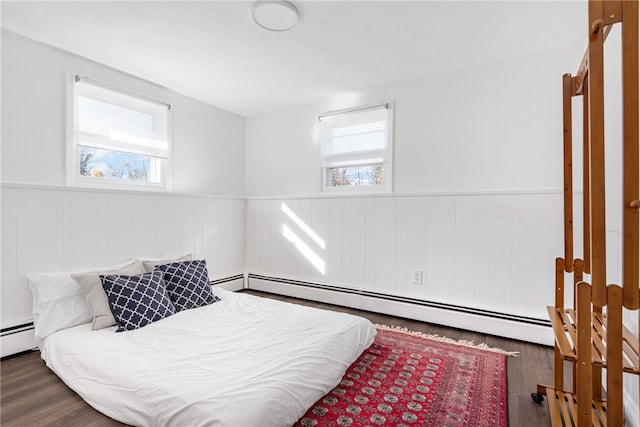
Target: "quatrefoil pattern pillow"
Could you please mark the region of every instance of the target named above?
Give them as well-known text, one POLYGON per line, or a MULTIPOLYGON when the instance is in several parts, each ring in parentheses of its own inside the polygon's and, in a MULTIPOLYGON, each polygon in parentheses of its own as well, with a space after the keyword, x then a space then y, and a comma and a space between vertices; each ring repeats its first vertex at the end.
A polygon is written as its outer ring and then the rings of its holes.
POLYGON ((118 325, 116 332, 134 330, 174 314, 176 310, 166 292, 165 284, 162 277, 162 273, 158 271, 133 276, 113 275, 99 276, 108 299, 110 308, 118 325))
POLYGON ((177 311, 195 308, 214 303, 220 300, 212 293, 205 259, 172 263, 157 266, 155 271, 161 271, 166 285, 167 293, 177 311))

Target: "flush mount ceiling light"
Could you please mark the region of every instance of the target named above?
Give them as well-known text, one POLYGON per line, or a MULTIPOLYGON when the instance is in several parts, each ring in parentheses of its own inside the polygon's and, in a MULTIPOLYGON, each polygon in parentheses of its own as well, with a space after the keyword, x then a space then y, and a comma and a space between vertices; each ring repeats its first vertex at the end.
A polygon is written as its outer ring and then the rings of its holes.
POLYGON ((261 27, 271 31, 285 31, 295 26, 299 19, 299 10, 291 3, 284 0, 259 0, 254 5, 252 11, 254 21, 261 27))

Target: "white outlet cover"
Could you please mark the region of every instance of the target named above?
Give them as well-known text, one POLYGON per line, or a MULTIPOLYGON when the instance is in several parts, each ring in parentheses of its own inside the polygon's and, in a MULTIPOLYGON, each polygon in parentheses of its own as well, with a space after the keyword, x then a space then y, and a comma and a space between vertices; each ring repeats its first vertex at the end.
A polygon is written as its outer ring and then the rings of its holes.
POLYGON ((415 284, 422 284, 423 278, 423 271, 420 269, 413 269, 412 272, 412 283, 415 284))

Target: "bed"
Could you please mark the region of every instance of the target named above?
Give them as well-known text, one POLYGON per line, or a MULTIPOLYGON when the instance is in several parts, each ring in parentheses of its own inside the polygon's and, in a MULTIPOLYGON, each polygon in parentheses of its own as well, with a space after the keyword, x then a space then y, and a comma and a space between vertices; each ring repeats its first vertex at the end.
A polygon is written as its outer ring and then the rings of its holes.
POLYGON ((40 344, 42 359, 72 389, 97 410, 118 421, 137 426, 276 426, 280 427, 293 425, 315 402, 338 384, 346 370, 373 341, 376 329, 368 320, 348 314, 316 309, 214 288, 214 295, 221 300, 201 307, 185 310, 136 330, 115 334, 115 326, 94 331, 90 323, 59 330, 45 337, 40 344))

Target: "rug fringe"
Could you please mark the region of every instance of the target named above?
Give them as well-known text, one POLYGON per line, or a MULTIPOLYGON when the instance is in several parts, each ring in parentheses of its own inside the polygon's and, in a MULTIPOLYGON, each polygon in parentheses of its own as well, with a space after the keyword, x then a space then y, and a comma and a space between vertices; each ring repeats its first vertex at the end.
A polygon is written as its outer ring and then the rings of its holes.
POLYGON ((489 351, 509 356, 517 357, 520 353, 516 351, 507 351, 497 348, 488 347, 485 343, 476 344, 472 341, 464 340, 456 340, 436 334, 429 334, 410 330, 406 327, 375 324, 375 328, 381 329, 404 333, 406 334, 420 337, 462 346, 478 349, 489 351))

